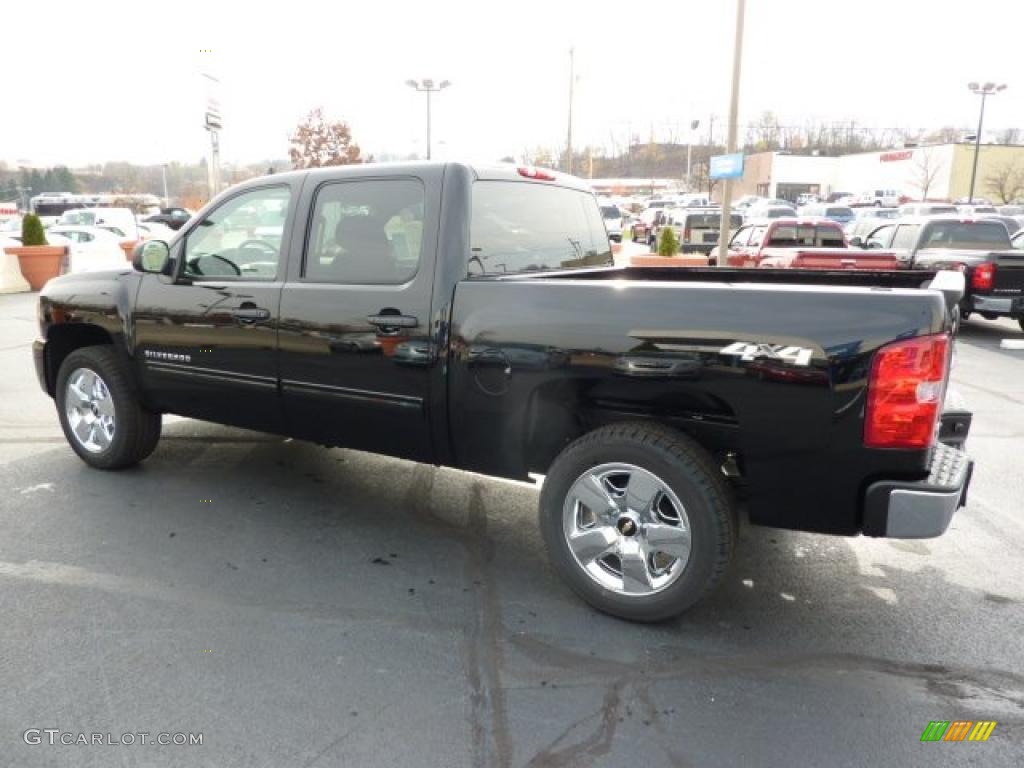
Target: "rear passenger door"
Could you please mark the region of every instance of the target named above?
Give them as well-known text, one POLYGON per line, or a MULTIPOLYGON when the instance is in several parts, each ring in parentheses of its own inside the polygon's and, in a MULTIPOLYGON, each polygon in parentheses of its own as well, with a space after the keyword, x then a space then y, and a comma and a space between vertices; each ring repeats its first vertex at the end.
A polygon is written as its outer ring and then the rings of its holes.
POLYGON ((293 246, 303 257, 294 259, 282 294, 279 342, 281 384, 289 433, 318 442, 388 454, 419 461, 431 461, 432 455, 427 407, 431 375, 438 357, 430 338, 432 280, 440 195, 441 169, 436 175, 380 174, 368 178, 348 174, 311 176, 304 189, 301 210, 311 212, 293 246))

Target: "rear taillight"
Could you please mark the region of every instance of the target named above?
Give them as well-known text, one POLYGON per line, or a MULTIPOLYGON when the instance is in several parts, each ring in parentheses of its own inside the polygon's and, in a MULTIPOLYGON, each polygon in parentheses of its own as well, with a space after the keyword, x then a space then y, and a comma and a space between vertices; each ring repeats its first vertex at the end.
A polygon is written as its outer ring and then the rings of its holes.
POLYGON ((996 267, 995 263, 982 263, 975 267, 971 280, 972 287, 977 290, 991 290, 993 286, 995 277, 996 267))
POLYGON ((869 379, 864 436, 865 445, 872 448, 922 449, 930 447, 934 439, 943 397, 949 359, 949 337, 945 334, 916 338, 887 345, 878 350, 873 360, 869 379))

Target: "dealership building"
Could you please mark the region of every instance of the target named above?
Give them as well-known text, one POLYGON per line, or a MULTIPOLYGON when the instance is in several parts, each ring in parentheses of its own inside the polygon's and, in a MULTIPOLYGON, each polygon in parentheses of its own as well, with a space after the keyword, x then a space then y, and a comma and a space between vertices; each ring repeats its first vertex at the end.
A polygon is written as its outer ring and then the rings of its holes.
MULTIPOLYGON (((878 189, 892 189, 912 199, 952 200, 968 196, 975 149, 973 144, 949 143, 831 157, 795 155, 784 152, 755 153, 746 157, 743 177, 734 182, 733 197, 748 194, 793 200, 801 193, 812 193, 824 196, 838 192, 861 194, 878 189)), ((1024 171, 1024 146, 984 144, 980 147, 975 196, 1001 202, 986 180, 999 172, 1014 168, 1024 171)), ((714 191, 720 195, 720 186, 714 191)))

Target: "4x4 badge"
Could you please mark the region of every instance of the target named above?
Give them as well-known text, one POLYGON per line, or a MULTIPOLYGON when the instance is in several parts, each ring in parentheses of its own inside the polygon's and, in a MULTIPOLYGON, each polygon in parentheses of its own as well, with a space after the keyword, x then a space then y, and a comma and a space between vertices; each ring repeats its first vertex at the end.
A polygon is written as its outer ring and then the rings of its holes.
POLYGON ((727 346, 721 350, 719 354, 736 356, 745 361, 752 361, 757 358, 765 358, 785 361, 797 366, 808 366, 813 354, 813 350, 801 347, 738 341, 727 346))

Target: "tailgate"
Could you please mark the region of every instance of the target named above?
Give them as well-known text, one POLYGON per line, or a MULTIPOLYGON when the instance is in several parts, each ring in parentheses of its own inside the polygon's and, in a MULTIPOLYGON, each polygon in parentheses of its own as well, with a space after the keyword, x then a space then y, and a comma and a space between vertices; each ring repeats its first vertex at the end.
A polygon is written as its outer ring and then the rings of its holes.
POLYGON ((996 265, 992 293, 996 295, 1024 295, 1024 251, 1016 251, 1012 252, 1001 252, 997 254, 993 254, 996 258, 996 265))
POLYGON ((797 253, 792 263, 792 267, 797 268, 820 269, 878 269, 883 270, 899 268, 899 263, 894 252, 887 251, 852 249, 819 250, 802 250, 797 253))

